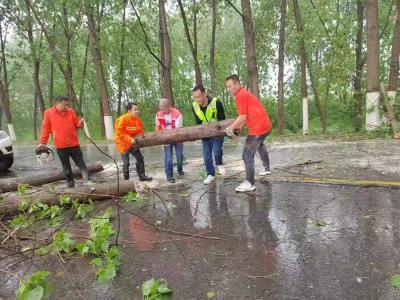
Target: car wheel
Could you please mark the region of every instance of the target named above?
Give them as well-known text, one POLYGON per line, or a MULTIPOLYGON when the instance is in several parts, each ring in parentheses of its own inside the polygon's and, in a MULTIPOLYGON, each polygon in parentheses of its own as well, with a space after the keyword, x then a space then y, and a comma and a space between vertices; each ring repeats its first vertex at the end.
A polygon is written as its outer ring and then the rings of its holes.
POLYGON ((12 166, 13 162, 13 156, 2 156, 4 157, 0 157, 0 172, 4 172, 6 171, 12 166))

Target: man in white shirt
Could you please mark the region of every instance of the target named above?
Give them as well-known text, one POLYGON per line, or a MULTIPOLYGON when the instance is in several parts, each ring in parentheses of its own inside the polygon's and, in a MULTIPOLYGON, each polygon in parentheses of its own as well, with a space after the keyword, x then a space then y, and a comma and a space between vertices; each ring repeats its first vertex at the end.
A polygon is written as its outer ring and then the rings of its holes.
MULTIPOLYGON (((155 131, 159 131, 170 130, 184 126, 183 125, 183 119, 182 115, 179 110, 171 106, 169 100, 165 98, 161 98, 159 102, 159 110, 156 114, 155 123, 155 131)), ((168 182, 174 183, 175 179, 173 175, 173 148, 175 148, 176 157, 178 174, 182 177, 184 175, 183 168, 183 143, 171 143, 173 144, 164 145, 164 157, 165 171, 167 178, 168 182)))

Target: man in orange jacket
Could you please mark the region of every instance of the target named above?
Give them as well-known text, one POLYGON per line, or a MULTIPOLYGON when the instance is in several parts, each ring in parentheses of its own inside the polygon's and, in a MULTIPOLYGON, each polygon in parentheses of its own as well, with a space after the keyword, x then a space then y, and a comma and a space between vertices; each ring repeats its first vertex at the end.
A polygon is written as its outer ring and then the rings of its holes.
POLYGON ((142 122, 139 116, 139 112, 138 105, 135 103, 129 102, 126 107, 127 112, 118 118, 115 122, 115 131, 114 140, 118 151, 120 152, 123 163, 123 175, 125 180, 129 180, 129 168, 130 164, 129 159, 129 154, 132 154, 136 159, 136 168, 138 176, 140 181, 150 181, 153 179, 145 175, 144 159, 139 147, 136 147, 135 142, 134 136, 135 136, 144 132, 142 122))
POLYGON ((70 162, 70 157, 72 158, 80 170, 84 181, 86 184, 90 184, 89 174, 79 145, 79 141, 76 129, 84 127, 83 120, 79 119, 75 112, 72 108, 69 108, 69 99, 64 96, 59 96, 55 98, 55 105, 45 111, 42 124, 42 133, 41 133, 39 149, 45 146, 51 133, 54 140, 54 144, 58 155, 62 164, 63 172, 66 178, 68 188, 74 188, 75 184, 70 162))

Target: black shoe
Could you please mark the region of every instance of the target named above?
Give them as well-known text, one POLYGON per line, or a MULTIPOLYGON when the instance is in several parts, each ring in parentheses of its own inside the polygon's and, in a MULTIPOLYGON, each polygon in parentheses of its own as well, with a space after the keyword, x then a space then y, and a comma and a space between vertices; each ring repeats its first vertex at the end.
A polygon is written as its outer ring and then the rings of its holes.
POLYGON ((180 176, 184 176, 185 175, 184 171, 178 171, 178 172, 180 176))
POLYGON ((149 177, 145 175, 141 175, 140 177, 139 175, 139 181, 151 181, 152 179, 152 177, 149 177))
POLYGON ((172 177, 167 177, 167 181, 169 181, 171 183, 175 183, 175 181, 174 177, 170 176, 172 177))
POLYGON ((73 182, 67 182, 67 187, 70 188, 74 188, 75 187, 75 183, 73 182))
POLYGON ((129 180, 129 175, 125 175, 123 176, 124 180, 129 180))

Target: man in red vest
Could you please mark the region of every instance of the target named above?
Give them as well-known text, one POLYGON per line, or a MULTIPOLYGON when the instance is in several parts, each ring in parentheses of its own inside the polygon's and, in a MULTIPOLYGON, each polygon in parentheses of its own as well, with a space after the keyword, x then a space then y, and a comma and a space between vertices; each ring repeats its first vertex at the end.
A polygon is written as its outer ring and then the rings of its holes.
MULTIPOLYGON (((155 131, 159 131, 170 130, 184 126, 183 125, 183 119, 182 115, 179 110, 174 107, 171 107, 169 100, 165 98, 161 98, 159 102, 159 110, 156 115, 155 122, 155 131)), ((164 159, 165 171, 167 178, 168 182, 174 183, 175 179, 173 175, 173 148, 175 148, 176 157, 177 163, 177 170, 179 175, 182 176, 184 175, 183 168, 183 143, 171 143, 173 144, 164 145, 164 159)))
POLYGON ((39 149, 45 146, 51 133, 57 153, 62 164, 63 172, 66 178, 68 188, 74 188, 75 184, 70 162, 70 156, 81 171, 81 173, 85 184, 92 184, 89 180, 89 175, 79 144, 77 129, 83 127, 83 120, 79 119, 75 112, 72 108, 69 108, 69 99, 64 96, 59 96, 55 98, 55 105, 44 112, 44 116, 43 118, 39 149))
POLYGON ((246 137, 245 144, 242 156, 245 164, 246 176, 246 180, 241 183, 235 190, 239 192, 243 192, 252 191, 256 189, 254 177, 255 172, 254 161, 255 152, 259 152, 264 168, 264 170, 258 174, 262 176, 271 174, 269 162, 269 156, 264 144, 266 138, 272 129, 272 125, 267 112, 258 98, 254 95, 242 87, 238 75, 232 75, 226 78, 226 88, 229 93, 235 97, 235 102, 237 109, 238 116, 232 124, 225 130, 228 136, 234 136, 234 129, 241 129, 245 124, 249 131, 249 135, 246 137))

